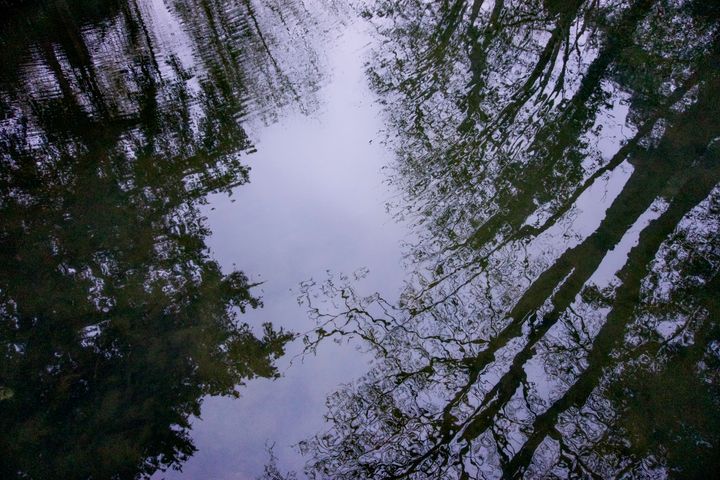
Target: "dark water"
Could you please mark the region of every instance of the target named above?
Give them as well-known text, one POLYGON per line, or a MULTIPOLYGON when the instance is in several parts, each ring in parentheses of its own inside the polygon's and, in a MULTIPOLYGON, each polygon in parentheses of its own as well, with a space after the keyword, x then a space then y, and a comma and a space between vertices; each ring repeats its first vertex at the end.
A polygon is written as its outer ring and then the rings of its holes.
POLYGON ((556 1, 276 0, 4 0, 0 20, 0 470, 1 478, 446 479, 537 478, 714 478, 720 467, 720 6, 703 0, 556 1))

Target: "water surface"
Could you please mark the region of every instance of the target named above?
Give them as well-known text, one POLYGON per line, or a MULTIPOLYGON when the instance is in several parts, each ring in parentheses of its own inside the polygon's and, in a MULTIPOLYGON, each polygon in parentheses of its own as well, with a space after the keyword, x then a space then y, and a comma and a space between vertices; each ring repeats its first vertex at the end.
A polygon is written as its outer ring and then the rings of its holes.
POLYGON ((0 449, 2 478, 330 478, 334 479, 649 478, 711 478, 720 466, 718 288, 720 260, 720 8, 700 0, 513 1, 325 0, 8 0, 0 24, 0 342, 0 449))

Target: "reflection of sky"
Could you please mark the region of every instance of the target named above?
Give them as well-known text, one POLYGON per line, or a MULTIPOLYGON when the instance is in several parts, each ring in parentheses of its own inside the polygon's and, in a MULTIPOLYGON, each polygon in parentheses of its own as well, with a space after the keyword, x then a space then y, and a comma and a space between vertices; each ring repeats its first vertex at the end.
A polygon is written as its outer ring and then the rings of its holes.
MULTIPOLYGON (((247 273, 253 281, 263 281, 260 291, 266 306, 242 317, 253 325, 266 321, 300 333, 313 326, 296 300, 298 283, 309 278, 324 279, 326 270, 348 273, 365 266, 371 271, 361 292, 379 291, 394 299, 403 281, 400 245, 406 232, 385 213, 384 204, 392 194, 384 184, 381 169, 392 157, 376 139, 383 126, 380 111, 367 87, 362 63, 368 38, 355 31, 348 31, 327 53, 331 67, 330 80, 319 93, 322 108, 312 116, 289 113, 272 126, 250 125, 251 138, 259 151, 246 159, 251 168, 251 183, 237 188, 230 197, 223 194, 211 196, 205 214, 213 234, 207 242, 225 269, 237 268, 247 273)), ((301 347, 297 342, 279 363, 284 376, 279 381, 253 380, 242 391, 242 399, 208 398, 203 405, 202 419, 194 422, 192 433, 198 451, 183 467, 183 474, 167 473, 166 478, 199 478, 242 479, 258 477, 268 459, 265 445, 274 444, 281 470, 301 472, 304 460, 294 447, 298 442, 322 430, 326 396, 339 386, 365 373, 369 360, 349 345, 324 344, 317 356, 288 364, 301 347)), ((606 210, 623 187, 632 170, 624 164, 598 180, 577 201, 572 215, 536 239, 530 248, 537 256, 552 244, 556 256, 580 242, 597 228, 606 210)), ((620 106, 602 117, 607 127, 597 147, 605 159, 613 156, 628 133, 621 130, 627 110, 620 106)), ((549 388, 552 383, 529 366, 529 375, 549 388)))
MULTIPOLYGON (((325 46, 331 77, 318 94, 321 108, 310 117, 289 111, 271 126, 249 125, 250 138, 259 151, 245 160, 252 167, 250 184, 237 188, 230 197, 223 194, 211 196, 205 211, 212 234, 207 244, 226 270, 237 268, 247 273, 253 281, 264 281, 259 290, 266 306, 242 317, 254 326, 266 321, 299 333, 314 326, 296 302, 298 283, 311 277, 322 280, 326 270, 349 273, 363 266, 371 271, 360 292, 381 291, 387 299, 395 299, 403 280, 400 244, 407 232, 385 214, 384 204, 392 194, 384 184, 380 168, 391 161, 391 154, 380 145, 378 132, 383 129, 380 111, 366 85, 363 63, 368 39, 350 27, 335 45, 325 46)), ((198 451, 183 467, 184 473, 167 473, 166 478, 252 479, 261 474, 268 457, 266 446, 274 443, 281 471, 302 471, 304 460, 294 447, 298 442, 324 430, 325 397, 341 384, 351 381, 367 371, 370 358, 357 352, 352 345, 323 344, 317 356, 291 362, 302 346, 297 342, 279 363, 283 377, 277 381, 255 380, 242 389, 242 399, 208 398, 203 405, 202 419, 194 422, 192 435, 198 451)), ((596 180, 576 201, 573 208, 550 228, 527 245, 525 254, 552 263, 565 251, 580 244, 595 231, 634 170, 626 161, 596 180)), ((586 166, 589 173, 596 168, 590 160, 608 162, 635 131, 626 127, 627 112, 626 95, 609 85, 614 101, 598 117, 593 133, 582 138, 589 145, 586 166)), ((609 284, 652 215, 642 220, 607 257, 590 281, 596 284, 609 284)), ((539 397, 549 402, 567 388, 546 373, 542 358, 536 354, 524 368, 539 397)), ((499 353, 494 367, 487 370, 478 383, 489 387, 507 370, 516 353, 526 345, 526 338, 517 338, 499 353)), ((527 224, 543 224, 545 212, 539 211, 527 218, 527 224)), ((508 439, 517 449, 521 445, 519 432, 508 432, 508 439)), ((607 312, 600 313, 592 330, 596 333, 607 312)), ((562 337, 560 323, 549 334, 562 337)))
MULTIPOLYGON (((252 138, 259 151, 246 159, 251 168, 251 183, 240 187, 229 197, 223 194, 211 196, 205 214, 213 234, 207 241, 214 255, 228 271, 234 265, 254 279, 266 282, 259 289, 266 306, 242 317, 253 325, 267 320, 296 332, 306 331, 313 325, 296 301, 298 283, 311 277, 323 279, 327 270, 349 273, 363 266, 370 269, 365 291, 380 291, 392 296, 399 291, 402 280, 400 244, 405 231, 386 214, 384 205, 391 195, 383 181, 381 167, 389 161, 389 153, 375 139, 382 126, 380 114, 367 87, 362 64, 366 39, 362 34, 349 30, 328 53, 332 68, 330 81, 319 94, 323 106, 312 118, 292 113, 270 127, 256 128, 252 138)), ((317 356, 287 365, 301 345, 295 343, 280 364, 284 377, 276 381, 253 380, 242 390, 242 399, 210 398, 203 403, 202 420, 195 420, 192 433, 198 452, 183 466, 184 474, 166 473, 166 478, 256 478, 267 460, 266 443, 274 443, 281 470, 293 469, 300 472, 304 462, 292 445, 322 429, 325 399, 338 385, 364 373, 369 360, 351 346, 329 343, 319 349, 317 356)))

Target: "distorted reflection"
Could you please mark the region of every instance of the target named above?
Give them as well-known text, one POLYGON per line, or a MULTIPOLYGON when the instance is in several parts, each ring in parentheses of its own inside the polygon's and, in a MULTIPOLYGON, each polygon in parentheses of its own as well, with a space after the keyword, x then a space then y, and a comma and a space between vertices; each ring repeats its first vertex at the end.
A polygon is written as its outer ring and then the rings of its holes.
POLYGON ((52 0, 37 2, 6 2, 0 34, 0 142, 0 335, 2 350, 0 365, 0 475, 4 478, 131 478, 178 465, 195 451, 189 432, 189 416, 197 415, 204 395, 238 395, 238 387, 251 377, 277 377, 275 362, 292 336, 267 324, 250 328, 238 314, 260 305, 247 278, 240 270, 225 274, 204 245, 208 233, 198 209, 209 193, 225 191, 249 181, 243 157, 254 149, 242 123, 247 116, 272 121, 280 109, 291 104, 305 112, 313 108, 320 70, 301 3, 282 0, 270 2, 194 0, 158 1, 52 0))
POLYGON ((311 352, 327 337, 359 337, 378 358, 365 377, 328 398, 329 430, 301 444, 311 478, 394 478, 709 478, 720 468, 720 381, 719 280, 720 256, 720 9, 717 3, 698 0, 663 1, 643 0, 572 1, 458 0, 437 2, 386 0, 366 6, 361 14, 377 29, 380 44, 367 67, 371 82, 387 107, 388 143, 398 155, 390 179, 406 195, 394 211, 414 224, 418 239, 406 253, 412 275, 400 300, 362 294, 354 285, 363 272, 304 284, 303 297, 319 328, 305 339, 311 352))
MULTIPOLYGON (((385 111, 386 144, 395 155, 388 181, 403 195, 389 209, 414 228, 406 253, 407 282, 399 299, 360 291, 366 271, 303 283, 300 296, 318 327, 304 338, 307 352, 316 352, 327 339, 356 339, 376 356, 367 374, 328 397, 327 430, 300 444, 308 477, 321 479, 710 478, 720 469, 720 101, 720 5, 702 0, 366 0, 356 12, 375 33, 366 74, 385 111)), ((0 474, 4 478, 135 478, 178 467, 196 451, 189 426, 207 395, 238 396, 250 378, 277 378, 276 362, 294 335, 267 323, 249 326, 241 314, 262 304, 246 274, 220 265, 206 247, 210 232, 201 211, 210 194, 232 192, 250 180, 246 156, 255 151, 249 125, 273 123, 290 110, 306 115, 319 109, 318 91, 325 81, 322 36, 334 19, 349 15, 352 2, 287 0, 8 0, 0 20, 0 366, 0 474)), ((271 448, 264 478, 298 477, 286 469, 271 448)))

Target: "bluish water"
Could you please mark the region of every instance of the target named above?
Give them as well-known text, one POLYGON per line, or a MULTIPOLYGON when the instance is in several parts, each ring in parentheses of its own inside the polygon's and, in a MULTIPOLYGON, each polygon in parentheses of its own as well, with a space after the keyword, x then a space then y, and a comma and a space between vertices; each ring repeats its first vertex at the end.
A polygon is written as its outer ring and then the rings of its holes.
POLYGON ((166 0, 5 0, 0 25, 0 411, 2 478, 165 478, 272 479, 711 478, 718 467, 720 332, 718 328, 720 132, 720 9, 699 0, 516 1, 166 0))

